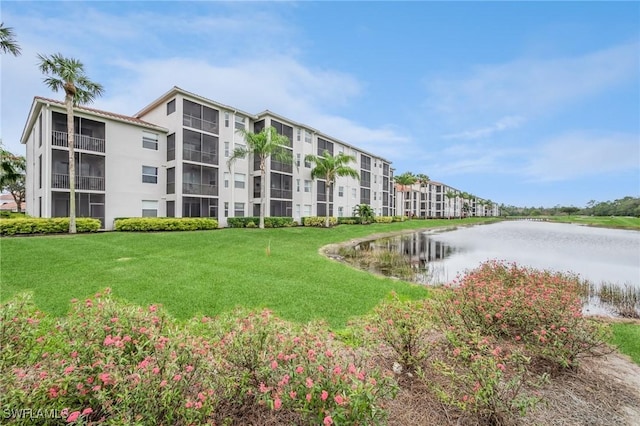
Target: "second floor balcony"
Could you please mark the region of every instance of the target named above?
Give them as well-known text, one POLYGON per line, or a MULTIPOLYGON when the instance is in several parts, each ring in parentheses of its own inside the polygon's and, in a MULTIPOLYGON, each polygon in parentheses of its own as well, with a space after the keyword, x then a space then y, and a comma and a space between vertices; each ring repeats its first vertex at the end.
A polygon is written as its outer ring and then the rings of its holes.
MULTIPOLYGON (((105 153, 105 139, 97 138, 79 134, 74 134, 74 148, 77 149, 105 153)), ((68 133, 54 130, 52 133, 52 146, 68 147, 68 133)))
POLYGON ((214 196, 218 196, 218 187, 214 185, 210 185, 194 183, 189 183, 185 182, 183 185, 183 194, 204 195, 214 196))
MULTIPOLYGON (((86 190, 105 191, 105 181, 104 177, 77 175, 75 177, 75 190, 86 190)), ((67 174, 52 173, 52 183, 51 187, 57 189, 70 189, 69 175, 67 174)))

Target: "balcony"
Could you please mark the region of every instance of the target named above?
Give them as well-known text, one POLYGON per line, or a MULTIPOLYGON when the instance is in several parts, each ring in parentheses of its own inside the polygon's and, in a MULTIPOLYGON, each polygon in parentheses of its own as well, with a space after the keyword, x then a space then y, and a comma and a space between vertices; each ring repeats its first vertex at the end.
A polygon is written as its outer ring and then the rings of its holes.
MULTIPOLYGON (((105 180, 103 177, 85 176, 80 176, 76 175, 75 180, 75 190, 86 190, 105 191, 105 180)), ((70 186, 69 181, 69 174, 60 174, 52 173, 52 188, 57 189, 69 189, 70 186)))
POLYGON ((217 186, 213 185, 208 185, 193 183, 183 183, 183 194, 205 195, 214 196, 218 196, 218 190, 217 186))
POLYGON ((218 123, 216 122, 208 121, 191 115, 183 114, 183 125, 189 127, 205 131, 211 133, 218 134, 218 123))
MULTIPOLYGON (((76 134, 74 136, 74 148, 84 150, 105 153, 105 139, 96 138, 84 135, 76 134)), ((52 131, 52 146, 68 147, 68 141, 67 132, 56 131, 52 131)))
MULTIPOLYGON (((270 192, 271 196, 271 198, 288 199, 288 200, 292 199, 292 192, 291 190, 275 188, 271 188, 270 192)), ((258 197, 259 199, 259 195, 258 193, 258 197)))

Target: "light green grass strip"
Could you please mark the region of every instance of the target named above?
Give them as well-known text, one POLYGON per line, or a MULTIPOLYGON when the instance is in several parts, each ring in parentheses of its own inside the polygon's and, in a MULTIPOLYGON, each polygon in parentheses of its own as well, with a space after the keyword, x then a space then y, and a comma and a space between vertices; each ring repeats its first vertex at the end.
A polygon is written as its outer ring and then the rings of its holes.
POLYGON ((617 346, 620 352, 630 356, 633 361, 640 366, 640 324, 622 323, 613 323, 611 326, 613 333, 612 343, 617 346))

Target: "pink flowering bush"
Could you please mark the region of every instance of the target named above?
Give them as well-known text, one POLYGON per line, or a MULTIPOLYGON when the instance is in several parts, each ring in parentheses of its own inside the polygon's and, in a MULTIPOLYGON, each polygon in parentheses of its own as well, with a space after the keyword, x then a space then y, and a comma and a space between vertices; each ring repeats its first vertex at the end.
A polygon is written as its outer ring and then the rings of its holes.
MULTIPOLYGON (((23 295, 0 305, 1 330, 0 387, 3 391, 0 410, 6 413, 25 407, 60 412, 66 424, 154 424, 177 425, 232 423, 263 415, 282 423, 313 424, 380 424, 385 418, 384 402, 395 395, 397 388, 394 381, 369 364, 366 355, 349 349, 333 339, 326 326, 316 325, 299 328, 276 318, 270 312, 252 313, 238 312, 216 319, 206 317, 178 325, 158 306, 140 307, 114 300, 106 291, 90 299, 73 301, 69 314, 56 322, 37 312, 29 298, 23 295)), ((7 421, 20 424, 18 418, 7 421)))
POLYGON ((582 302, 579 295, 580 279, 574 275, 533 269, 497 261, 488 261, 466 275, 454 285, 452 296, 441 304, 441 317, 445 325, 453 328, 461 327, 470 332, 478 332, 483 335, 506 339, 512 342, 526 345, 529 355, 563 368, 577 367, 580 357, 597 354, 605 345, 606 331, 595 322, 585 318, 582 314, 582 302))

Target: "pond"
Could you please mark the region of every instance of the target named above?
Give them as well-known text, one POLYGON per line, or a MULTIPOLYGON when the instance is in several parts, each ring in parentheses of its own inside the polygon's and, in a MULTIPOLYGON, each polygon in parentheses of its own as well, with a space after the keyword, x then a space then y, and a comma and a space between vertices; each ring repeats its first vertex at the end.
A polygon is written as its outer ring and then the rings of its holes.
POLYGON ((491 224, 415 233, 363 243, 355 249, 371 252, 386 252, 399 254, 409 263, 412 274, 409 280, 425 284, 442 284, 451 282, 458 276, 488 260, 494 259, 517 263, 518 265, 560 272, 571 272, 596 285, 610 284, 632 288, 635 294, 640 294, 640 231, 590 227, 570 224, 523 220, 519 221, 507 221, 491 224))

